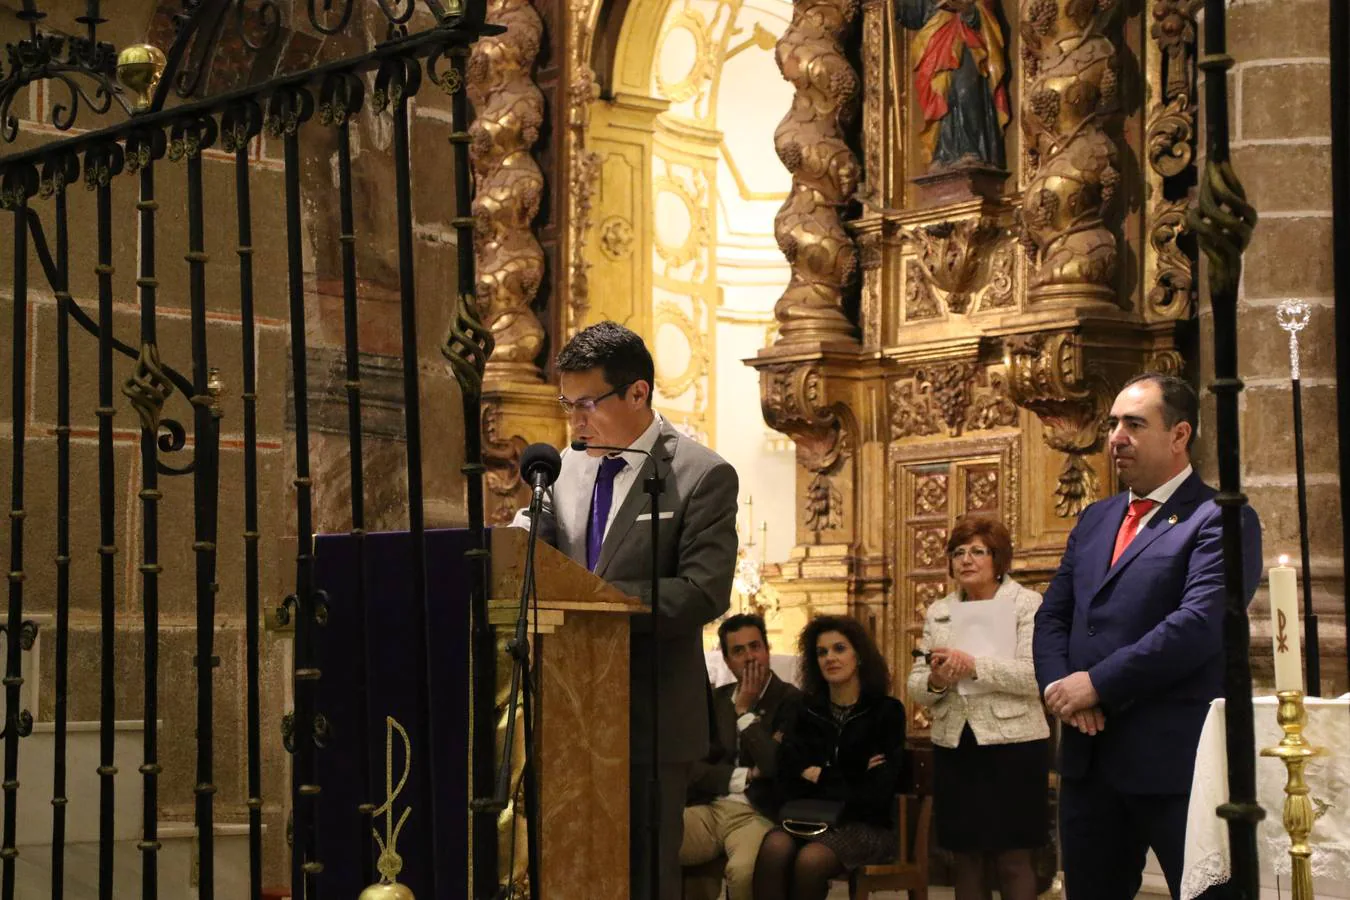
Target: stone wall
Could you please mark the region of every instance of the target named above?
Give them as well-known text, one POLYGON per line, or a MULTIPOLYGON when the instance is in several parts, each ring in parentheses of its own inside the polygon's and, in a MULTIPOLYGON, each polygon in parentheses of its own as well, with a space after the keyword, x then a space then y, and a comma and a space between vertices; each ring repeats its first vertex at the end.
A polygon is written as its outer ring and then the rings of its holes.
MULTIPOLYGON (((1285 299, 1303 300, 1312 307, 1311 321, 1300 337, 1312 576, 1315 608, 1319 617, 1324 694, 1334 695, 1347 690, 1344 600, 1338 484, 1330 174, 1330 116, 1327 6, 1315 0, 1233 0, 1228 9, 1228 52, 1237 62, 1229 74, 1232 160, 1260 219, 1245 259, 1239 302, 1239 369, 1247 387, 1241 397, 1243 487, 1263 521, 1265 564, 1270 567, 1284 553, 1298 566, 1299 540, 1288 340, 1276 321, 1276 304, 1285 299)), ((1254 667, 1258 685, 1272 685, 1268 597, 1264 585, 1252 607, 1254 667)), ((1212 319, 1202 296, 1202 372, 1206 385, 1212 377, 1212 319)), ((1202 445, 1213 445, 1213 401, 1208 395, 1203 402, 1202 445)), ((1201 470, 1212 483, 1218 483, 1211 450, 1203 450, 1201 470)))

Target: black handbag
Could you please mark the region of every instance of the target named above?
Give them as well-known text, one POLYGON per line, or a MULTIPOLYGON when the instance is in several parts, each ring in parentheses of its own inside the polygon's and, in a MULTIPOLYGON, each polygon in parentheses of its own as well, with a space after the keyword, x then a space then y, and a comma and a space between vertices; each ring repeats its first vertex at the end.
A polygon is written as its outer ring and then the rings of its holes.
POLYGON ((819 836, 838 824, 843 810, 844 801, 824 799, 798 799, 787 802, 781 807, 779 816, 781 829, 797 837, 810 838, 819 836))

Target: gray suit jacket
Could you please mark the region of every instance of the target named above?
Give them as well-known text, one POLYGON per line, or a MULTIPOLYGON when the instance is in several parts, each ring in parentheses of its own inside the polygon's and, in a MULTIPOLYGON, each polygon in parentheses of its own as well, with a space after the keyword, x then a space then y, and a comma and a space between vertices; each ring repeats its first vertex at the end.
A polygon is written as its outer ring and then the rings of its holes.
MULTIPOLYGON (((738 544, 735 526, 738 503, 738 480, 734 468, 722 458, 663 422, 652 453, 666 482, 660 499, 659 556, 661 635, 659 685, 661 763, 689 763, 707 756, 709 743, 706 691, 707 675, 702 646, 702 627, 728 611, 738 544)), ((649 458, 614 516, 601 549, 596 574, 628 594, 651 604, 650 499, 643 486, 653 464, 649 458)), ((564 450, 561 472, 546 500, 540 534, 570 557, 585 566, 587 528, 595 465, 585 454, 564 450)), ((630 649, 631 730, 633 759, 640 761, 650 754, 652 631, 650 617, 634 619, 630 649)))

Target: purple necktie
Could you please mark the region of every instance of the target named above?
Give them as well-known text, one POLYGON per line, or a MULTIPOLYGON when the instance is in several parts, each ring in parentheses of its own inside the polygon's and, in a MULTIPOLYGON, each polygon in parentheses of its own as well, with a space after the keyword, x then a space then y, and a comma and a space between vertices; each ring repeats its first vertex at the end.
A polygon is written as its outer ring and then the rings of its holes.
POLYGON ((628 464, 622 456, 604 457, 600 465, 593 490, 587 540, 587 564, 590 571, 595 571, 600 555, 613 498, 614 477, 628 464))

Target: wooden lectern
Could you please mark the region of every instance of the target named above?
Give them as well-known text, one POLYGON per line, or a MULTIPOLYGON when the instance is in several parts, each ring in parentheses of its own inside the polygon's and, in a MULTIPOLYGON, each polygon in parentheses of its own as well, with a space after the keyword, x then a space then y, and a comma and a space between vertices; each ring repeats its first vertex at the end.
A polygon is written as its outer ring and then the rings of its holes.
MULTIPOLYGON (((626 596, 542 540, 536 546, 537 619, 531 602, 531 632, 539 634, 532 663, 538 676, 536 757, 541 810, 539 819, 541 884, 535 895, 550 898, 621 898, 629 894, 629 616, 648 611, 639 600, 626 596)), ((488 617, 500 638, 508 638, 516 625, 528 534, 524 529, 499 528, 492 530, 492 578, 488 617)), ((508 698, 511 660, 503 654, 497 659, 499 706, 508 698)), ((525 846, 517 845, 518 871, 524 868, 525 846)), ((509 840, 503 842, 502 869, 509 865, 509 840)), ((498 753, 504 728, 498 723, 498 753)), ((523 741, 523 730, 517 729, 517 741, 523 741)))

